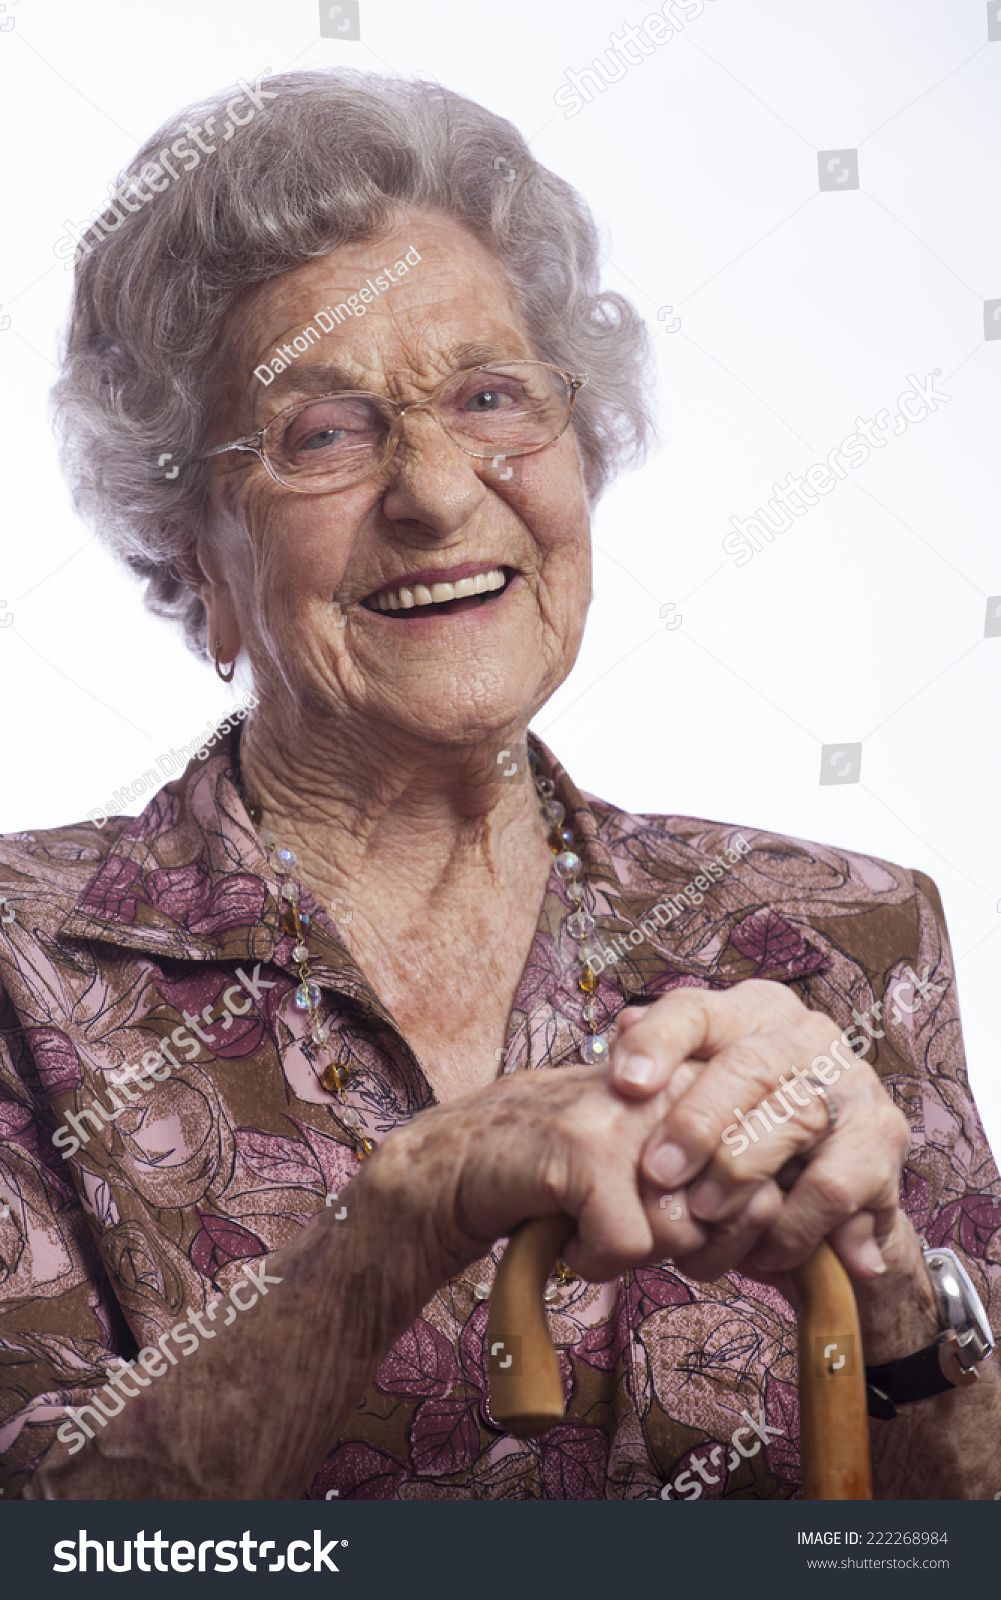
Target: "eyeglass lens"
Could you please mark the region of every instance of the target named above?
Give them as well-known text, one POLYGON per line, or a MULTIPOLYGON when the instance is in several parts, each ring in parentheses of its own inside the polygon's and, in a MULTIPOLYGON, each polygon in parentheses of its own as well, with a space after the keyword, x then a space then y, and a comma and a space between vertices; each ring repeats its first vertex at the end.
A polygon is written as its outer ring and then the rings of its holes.
MULTIPOLYGON (((474 455, 515 454, 541 448, 559 436, 569 416, 570 394, 561 372, 541 364, 509 364, 456 374, 438 397, 437 410, 446 434, 474 455)), ((392 407, 373 396, 346 393, 311 402, 270 424, 263 443, 278 477, 343 484, 377 469, 387 452, 394 416, 392 407)))

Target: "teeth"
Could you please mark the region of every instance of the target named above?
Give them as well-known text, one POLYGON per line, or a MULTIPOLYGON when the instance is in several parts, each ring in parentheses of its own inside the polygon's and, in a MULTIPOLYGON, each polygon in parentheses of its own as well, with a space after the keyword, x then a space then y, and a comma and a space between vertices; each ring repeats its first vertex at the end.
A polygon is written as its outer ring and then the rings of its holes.
POLYGON ((488 572, 453 582, 435 582, 430 587, 419 583, 411 587, 403 586, 397 589, 384 589, 375 595, 373 603, 382 612, 442 603, 458 598, 464 598, 504 588, 506 580, 502 569, 496 568, 488 572))

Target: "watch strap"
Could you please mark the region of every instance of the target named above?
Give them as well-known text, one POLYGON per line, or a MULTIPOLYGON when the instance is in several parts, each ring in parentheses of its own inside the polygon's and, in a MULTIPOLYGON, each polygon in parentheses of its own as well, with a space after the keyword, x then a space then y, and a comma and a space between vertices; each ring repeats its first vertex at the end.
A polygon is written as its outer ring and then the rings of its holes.
POLYGON ((887 1421, 897 1416, 897 1405, 930 1397, 954 1387, 943 1371, 940 1362, 940 1341, 936 1341, 921 1350, 905 1357, 865 1369, 869 1415, 887 1421))

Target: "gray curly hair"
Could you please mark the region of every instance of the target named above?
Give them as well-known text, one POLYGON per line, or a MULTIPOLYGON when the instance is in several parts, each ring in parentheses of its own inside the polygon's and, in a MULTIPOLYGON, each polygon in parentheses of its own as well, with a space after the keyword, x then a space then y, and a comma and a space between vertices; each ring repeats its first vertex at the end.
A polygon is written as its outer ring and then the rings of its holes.
POLYGON ((204 607, 177 570, 208 517, 207 466, 193 461, 203 448, 223 378, 221 330, 229 310, 248 287, 380 230, 400 206, 434 208, 460 219, 491 247, 504 268, 538 357, 590 377, 573 414, 590 498, 594 501, 620 466, 641 458, 652 428, 644 381, 649 342, 644 322, 623 295, 600 290, 598 233, 587 206, 571 186, 538 163, 512 123, 437 84, 336 69, 279 74, 260 81, 250 96, 260 112, 221 122, 238 99, 225 91, 175 116, 145 143, 117 190, 125 211, 84 234, 75 258, 75 292, 54 404, 63 462, 78 512, 146 585, 145 603, 155 614, 180 620, 190 648, 208 655, 204 607), (179 171, 165 159, 194 124, 216 140, 212 153, 179 171), (189 463, 175 481, 167 480, 160 459, 189 463), (143 174, 149 165, 178 179, 161 186, 143 174))

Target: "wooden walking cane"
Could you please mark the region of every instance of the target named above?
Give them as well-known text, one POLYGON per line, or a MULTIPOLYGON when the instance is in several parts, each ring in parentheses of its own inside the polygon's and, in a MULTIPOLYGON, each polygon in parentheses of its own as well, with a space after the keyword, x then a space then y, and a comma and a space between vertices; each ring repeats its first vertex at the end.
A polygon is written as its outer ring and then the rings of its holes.
MULTIPOLYGON (((828 1243, 824 1240, 806 1263, 791 1274, 800 1305, 798 1328, 798 1354, 803 1495, 805 1499, 871 1500, 864 1362, 854 1292, 847 1274, 828 1243)), ((491 1293, 487 1333, 490 1410, 497 1423, 515 1437, 533 1437, 563 1419, 565 1409, 559 1364, 546 1327, 544 1291, 549 1273, 577 1224, 563 1213, 524 1222, 511 1236, 491 1293)))

